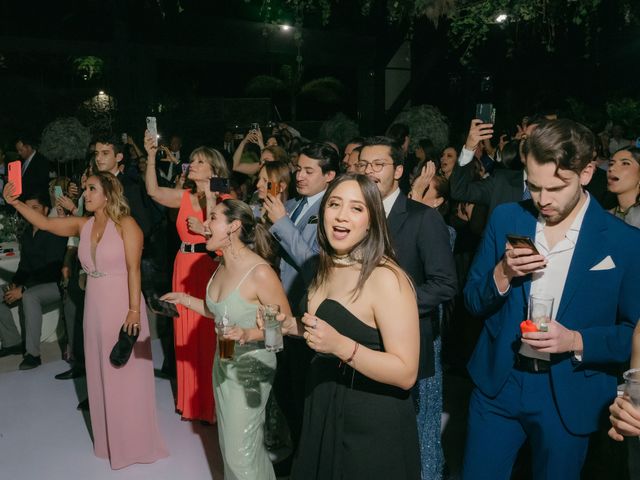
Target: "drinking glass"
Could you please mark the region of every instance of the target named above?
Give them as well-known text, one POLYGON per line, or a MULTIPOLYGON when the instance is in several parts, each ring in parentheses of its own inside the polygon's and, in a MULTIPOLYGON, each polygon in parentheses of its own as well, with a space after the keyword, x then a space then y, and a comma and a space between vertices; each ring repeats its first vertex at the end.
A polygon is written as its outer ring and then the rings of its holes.
POLYGON ((531 295, 529 299, 528 319, 532 321, 537 326, 538 330, 544 332, 548 331, 548 325, 551 321, 551 317, 553 312, 553 307, 554 299, 551 297, 535 296, 531 295))
POLYGON ((625 389, 626 394, 628 395, 632 403, 635 407, 640 408, 640 369, 631 369, 624 372, 623 377, 625 381, 626 388, 625 389))
POLYGON ((235 347, 235 340, 223 338, 229 332, 230 328, 234 326, 228 315, 226 308, 225 312, 220 320, 216 320, 215 324, 218 343, 218 352, 220 360, 228 360, 233 359, 235 347))
POLYGON ((277 316, 280 312, 280 306, 276 304, 269 304, 261 306, 261 313, 263 317, 265 337, 265 350, 272 352, 277 352, 282 351, 284 347, 283 342, 283 338, 281 326, 281 322, 277 320, 277 316))

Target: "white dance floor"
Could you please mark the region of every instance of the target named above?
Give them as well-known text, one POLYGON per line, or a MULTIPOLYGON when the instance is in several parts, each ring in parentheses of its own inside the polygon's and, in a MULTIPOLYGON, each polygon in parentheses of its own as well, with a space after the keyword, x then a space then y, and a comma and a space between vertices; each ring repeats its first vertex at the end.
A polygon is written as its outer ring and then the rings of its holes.
MULTIPOLYGON (((174 411, 173 397, 169 380, 156 379, 156 397, 160 428, 170 451, 170 457, 148 465, 134 465, 118 471, 111 470, 108 461, 95 457, 87 424, 90 415, 76 410, 79 395, 85 399, 85 380, 55 380, 54 375, 69 369, 66 362, 57 359, 30 371, 7 371, 4 367, 0 375, 0 480, 65 480, 85 478, 95 480, 127 480, 222 479, 222 465, 215 426, 204 426, 197 422, 183 422, 174 411)), ((159 369, 162 358, 158 340, 153 345, 154 362, 159 369)), ((18 363, 19 357, 2 359, 5 367, 8 361, 18 363)))

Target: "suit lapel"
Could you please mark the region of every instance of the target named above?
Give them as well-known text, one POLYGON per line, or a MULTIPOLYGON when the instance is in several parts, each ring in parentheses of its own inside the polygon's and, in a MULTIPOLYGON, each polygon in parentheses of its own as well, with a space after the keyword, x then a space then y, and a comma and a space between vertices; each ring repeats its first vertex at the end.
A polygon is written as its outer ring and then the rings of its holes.
POLYGON ((398 238, 399 233, 402 226, 408 216, 407 209, 407 197, 401 192, 394 203, 388 217, 388 224, 391 237, 394 239, 398 238))
POLYGON ((579 288, 588 276, 587 272, 603 258, 602 246, 606 244, 603 233, 606 228, 603 215, 610 215, 601 209, 593 197, 591 197, 589 206, 586 213, 581 226, 576 246, 572 258, 559 307, 557 312, 556 319, 561 319, 579 288))

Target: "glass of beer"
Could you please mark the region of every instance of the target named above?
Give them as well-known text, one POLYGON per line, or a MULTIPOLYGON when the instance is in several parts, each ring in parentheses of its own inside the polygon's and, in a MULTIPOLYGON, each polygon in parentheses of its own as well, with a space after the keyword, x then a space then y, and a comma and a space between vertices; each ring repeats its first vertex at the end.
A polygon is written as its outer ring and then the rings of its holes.
POLYGON ((626 385, 625 392, 629 397, 630 400, 635 407, 640 407, 640 369, 631 369, 624 372, 623 376, 626 385))
POLYGON ((548 331, 548 325, 551 321, 551 317, 553 313, 553 307, 554 299, 551 297, 535 296, 531 295, 529 299, 529 318, 537 327, 539 331, 544 332, 548 331))
POLYGON ((265 348, 266 350, 272 352, 277 352, 282 351, 284 347, 283 342, 283 338, 281 326, 281 322, 278 321, 276 317, 280 312, 280 306, 276 304, 268 304, 260 307, 264 322, 265 348))
POLYGON ((224 337, 234 325, 230 319, 226 310, 223 316, 220 320, 216 320, 215 324, 218 343, 218 352, 220 360, 228 360, 233 359, 235 347, 235 340, 224 338, 224 337))

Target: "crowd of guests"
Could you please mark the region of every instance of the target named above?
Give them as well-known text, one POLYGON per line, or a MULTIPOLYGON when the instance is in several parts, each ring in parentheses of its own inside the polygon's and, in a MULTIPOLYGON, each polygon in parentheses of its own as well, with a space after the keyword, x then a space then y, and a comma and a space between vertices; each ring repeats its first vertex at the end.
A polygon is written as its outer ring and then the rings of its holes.
MULTIPOLYGON (((87 164, 78 178, 49 178, 47 162, 30 139, 20 138, 15 147, 22 160, 22 195, 16 195, 14 183, 4 185, 4 202, 28 223, 20 238, 20 264, 0 306, 0 356, 22 355, 21 371, 38 367, 42 308, 62 301, 67 335, 66 357, 72 367, 55 378, 87 377, 88 399, 78 405, 90 411, 95 452, 117 469, 136 463, 149 463, 169 455, 157 423, 147 304, 154 312, 164 354, 163 375, 176 378, 176 412, 185 420, 217 425, 226 479, 271 479, 286 473, 294 479, 371 478, 437 479, 443 476, 444 462, 440 440, 442 405, 442 363, 458 368, 466 362, 475 387, 471 397, 463 478, 509 478, 519 449, 527 439, 532 446, 534 478, 579 478, 591 434, 611 404, 611 438, 640 435, 640 413, 625 395, 616 400, 616 369, 630 361, 633 332, 640 314, 638 257, 633 248, 640 237, 640 150, 629 142, 594 135, 578 122, 531 115, 512 138, 494 135, 493 125, 473 119, 463 148, 451 145, 439 151, 429 139, 418 139, 414 153, 408 126, 394 123, 383 136, 351 139, 345 146, 307 141, 294 129, 281 123, 270 130, 254 125, 237 143, 229 131, 218 149, 200 145, 188 154, 176 134, 165 146, 146 131, 141 150, 131 136, 98 135, 89 147, 87 164), (547 331, 522 332, 530 295, 553 299, 553 311, 547 331), (278 354, 265 349, 262 307, 266 305, 278 305, 285 346, 278 354), (132 356, 124 366, 113 366, 108 356, 122 331, 137 337, 132 356), (531 238, 531 247, 512 245, 506 238, 516 233, 531 238), (22 334, 15 326, 10 308, 18 304, 23 311, 22 334), (233 357, 219 353, 218 339, 235 343, 233 357), (161 307, 165 301, 177 307, 172 319, 161 307)), ((639 362, 640 335, 634 335, 633 366, 639 362)))

